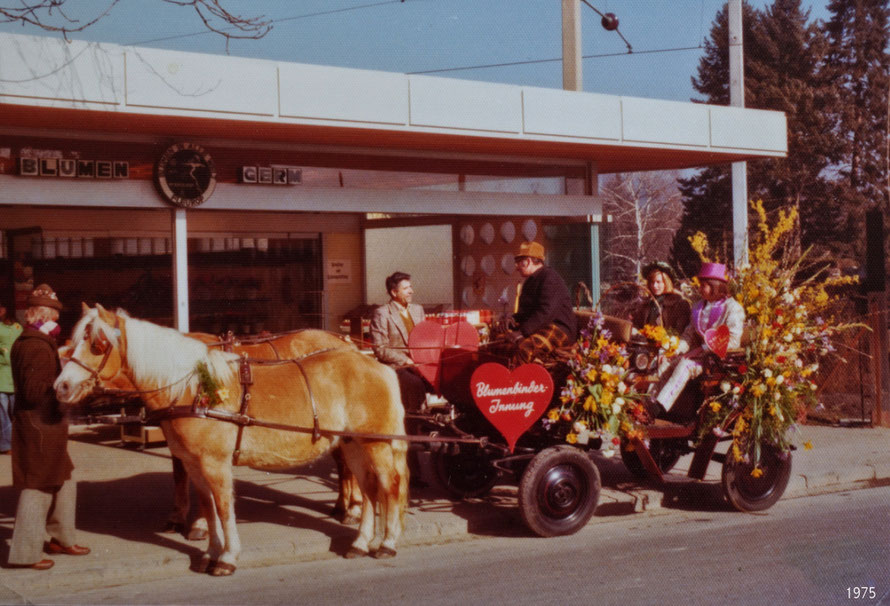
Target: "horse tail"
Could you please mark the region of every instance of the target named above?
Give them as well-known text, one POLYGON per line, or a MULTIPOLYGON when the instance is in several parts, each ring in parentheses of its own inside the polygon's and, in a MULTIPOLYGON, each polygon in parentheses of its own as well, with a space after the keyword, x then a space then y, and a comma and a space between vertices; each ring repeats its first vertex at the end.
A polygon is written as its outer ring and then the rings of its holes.
MULTIPOLYGON (((407 463, 407 454, 409 443, 405 440, 392 440, 391 445, 395 469, 398 477, 398 503, 400 511, 400 525, 404 531, 406 514, 408 508, 409 474, 407 463)), ((383 366, 384 375, 389 391, 391 402, 391 407, 397 417, 397 431, 402 434, 406 434, 404 419, 405 411, 401 398, 401 392, 396 372, 390 366, 383 366)))

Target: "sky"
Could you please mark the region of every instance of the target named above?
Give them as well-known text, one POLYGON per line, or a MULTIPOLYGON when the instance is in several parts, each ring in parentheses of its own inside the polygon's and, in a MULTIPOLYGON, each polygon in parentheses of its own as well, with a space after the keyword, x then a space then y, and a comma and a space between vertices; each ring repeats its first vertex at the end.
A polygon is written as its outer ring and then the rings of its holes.
MULTIPOLYGON (((562 88, 561 0, 220 0, 229 11, 246 16, 265 15, 274 21, 272 30, 260 40, 231 40, 227 52, 233 56, 409 73, 428 73, 438 76, 552 88, 562 88)), ((697 97, 690 82, 703 51, 701 45, 708 35, 712 21, 725 0, 588 0, 598 11, 617 15, 620 31, 634 50, 631 54, 619 34, 602 29, 599 15, 582 2, 582 54, 583 90, 590 92, 686 101, 697 97)), ((86 30, 70 35, 75 39, 215 54, 227 53, 224 37, 208 32, 194 10, 158 0, 121 0, 106 17, 86 30)), ((87 20, 106 10, 111 0, 69 0, 70 16, 87 20)), ((828 19, 827 0, 802 0, 812 19, 828 19)), ((0 22, 0 31, 60 36, 34 27, 0 22)), ((17 5, 18 0, 0 0, 0 7, 17 5)), ((749 0, 754 7, 769 5, 767 0, 749 0)))

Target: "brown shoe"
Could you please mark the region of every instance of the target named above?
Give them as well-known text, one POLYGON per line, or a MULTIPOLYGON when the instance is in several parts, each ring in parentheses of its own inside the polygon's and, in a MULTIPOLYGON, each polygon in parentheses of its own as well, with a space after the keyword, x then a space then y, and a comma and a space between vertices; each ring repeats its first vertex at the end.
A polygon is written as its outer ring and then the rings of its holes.
POLYGON ((90 548, 76 545, 68 546, 67 547, 60 544, 54 537, 50 542, 46 544, 45 551, 51 554, 63 554, 77 556, 82 556, 90 553, 90 548))
POLYGON ((33 564, 10 564, 9 567, 12 568, 28 568, 36 570, 48 570, 54 566, 54 561, 49 559, 45 559, 33 564))

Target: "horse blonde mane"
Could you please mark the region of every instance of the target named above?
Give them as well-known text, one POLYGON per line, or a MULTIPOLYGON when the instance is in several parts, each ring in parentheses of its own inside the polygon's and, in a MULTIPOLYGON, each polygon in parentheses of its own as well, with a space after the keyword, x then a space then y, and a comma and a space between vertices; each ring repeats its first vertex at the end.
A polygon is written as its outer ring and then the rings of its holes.
MULTIPOLYGON (((175 386, 171 396, 178 399, 188 387, 197 387, 197 378, 192 374, 199 362, 204 362, 213 377, 224 384, 233 378, 234 371, 230 362, 239 359, 237 355, 209 349, 204 343, 184 335, 177 330, 130 317, 124 310, 118 309, 115 313, 126 325, 127 349, 125 354, 134 377, 149 381, 161 386, 175 386)), ((103 320, 96 308, 87 311, 75 327, 72 337, 74 344, 83 338, 85 327, 92 321, 92 331, 100 331, 114 347, 120 347, 120 331, 103 320)))

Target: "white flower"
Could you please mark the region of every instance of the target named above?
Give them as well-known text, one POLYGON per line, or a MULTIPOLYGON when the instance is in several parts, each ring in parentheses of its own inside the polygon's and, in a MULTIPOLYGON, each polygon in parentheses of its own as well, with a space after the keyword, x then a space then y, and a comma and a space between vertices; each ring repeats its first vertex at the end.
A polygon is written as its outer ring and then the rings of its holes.
POLYGON ((793 336, 790 332, 783 337, 785 341, 790 343, 793 339, 793 336))
POLYGON ((803 362, 800 358, 796 358, 794 363, 795 367, 800 368, 804 367, 803 366, 803 362))
POLYGON ((776 378, 776 383, 777 385, 781 385, 784 381, 784 376, 782 375, 778 375, 776 378))
POLYGON ((768 369, 764 369, 762 374, 763 374, 764 377, 768 378, 772 377, 773 373, 772 373, 771 369, 767 368, 768 369))
POLYGON ((622 381, 618 383, 617 388, 617 392, 622 395, 626 393, 628 386, 622 381))
POLYGON ((604 364, 601 369, 602 374, 613 374, 613 370, 611 365, 607 364, 604 364))
POLYGON ((572 428, 574 432, 579 434, 583 431, 586 431, 586 426, 582 423, 576 421, 575 423, 574 421, 572 428))
POLYGON ((612 404, 612 410, 613 414, 618 415, 621 411, 621 404, 619 404, 617 400, 612 404))
POLYGON ((775 393, 774 391, 774 399, 777 400, 781 399, 781 395, 780 392, 776 391, 775 393))
POLYGON ((614 449, 610 447, 611 448, 601 450, 601 455, 607 458, 611 458, 615 455, 615 451, 614 449))
POLYGON ((809 386, 812 391, 816 391, 818 387, 814 382, 809 382, 809 386))
POLYGON ((731 385, 729 381, 722 381, 720 385, 720 388, 723 393, 730 391, 731 387, 731 385))
POLYGON ((785 303, 790 305, 794 303, 795 302, 795 298, 793 294, 789 293, 786 292, 783 296, 782 298, 785 303))
POLYGON ((739 394, 741 390, 740 386, 736 385, 732 390, 732 393, 735 394, 739 394))

